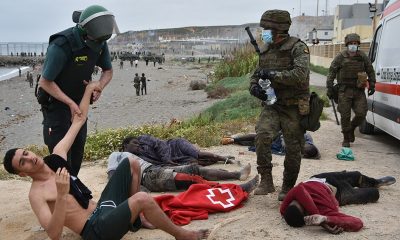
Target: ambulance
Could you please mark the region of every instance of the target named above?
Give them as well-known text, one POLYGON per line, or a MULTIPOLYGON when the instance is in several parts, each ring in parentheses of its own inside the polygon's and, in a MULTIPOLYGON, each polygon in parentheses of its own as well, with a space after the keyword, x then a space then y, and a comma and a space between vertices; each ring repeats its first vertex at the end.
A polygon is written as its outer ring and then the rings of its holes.
POLYGON ((366 119, 359 129, 361 133, 368 134, 373 133, 375 128, 382 130, 400 140, 400 0, 390 0, 382 13, 380 21, 375 32, 369 53, 370 58, 376 73, 376 80, 375 93, 367 98, 368 104, 368 111, 366 119))

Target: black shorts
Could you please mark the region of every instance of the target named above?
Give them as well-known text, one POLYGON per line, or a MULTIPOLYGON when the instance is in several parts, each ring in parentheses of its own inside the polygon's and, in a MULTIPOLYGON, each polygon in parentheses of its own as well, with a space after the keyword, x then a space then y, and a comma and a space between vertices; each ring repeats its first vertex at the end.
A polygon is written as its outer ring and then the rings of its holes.
POLYGON ((141 228, 141 222, 139 216, 132 225, 131 221, 131 213, 127 200, 130 196, 130 192, 132 180, 129 161, 126 157, 119 165, 103 191, 99 201, 97 207, 89 218, 81 234, 83 239, 94 239, 98 240, 105 239, 121 239, 129 230, 136 231, 141 228))

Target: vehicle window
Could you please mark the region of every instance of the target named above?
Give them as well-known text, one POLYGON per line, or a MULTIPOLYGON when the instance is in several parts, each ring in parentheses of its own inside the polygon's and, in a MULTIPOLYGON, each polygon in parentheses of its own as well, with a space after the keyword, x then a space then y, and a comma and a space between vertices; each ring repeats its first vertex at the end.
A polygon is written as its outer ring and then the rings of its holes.
POLYGON ((376 56, 376 60, 378 60, 378 64, 382 66, 399 66, 400 58, 399 60, 400 52, 400 42, 398 39, 398 30, 400 27, 400 15, 396 16, 396 17, 389 19, 385 22, 384 30, 381 35, 380 39, 376 39, 379 41, 379 49, 378 56, 376 56))
POLYGON ((376 58, 377 49, 379 44, 380 37, 382 29, 382 25, 380 25, 376 31, 369 53, 369 57, 372 63, 373 62, 374 62, 376 58))

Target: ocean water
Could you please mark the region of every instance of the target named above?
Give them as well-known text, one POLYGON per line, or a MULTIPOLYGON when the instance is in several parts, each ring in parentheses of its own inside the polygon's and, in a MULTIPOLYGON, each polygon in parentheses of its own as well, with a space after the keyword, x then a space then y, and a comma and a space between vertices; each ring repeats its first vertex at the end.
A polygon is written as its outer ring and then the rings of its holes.
MULTIPOLYGON (((18 68, 6 67, 0 67, 0 81, 6 80, 19 75, 19 71, 18 68)), ((31 68, 27 66, 22 66, 24 67, 21 67, 22 76, 31 68)))

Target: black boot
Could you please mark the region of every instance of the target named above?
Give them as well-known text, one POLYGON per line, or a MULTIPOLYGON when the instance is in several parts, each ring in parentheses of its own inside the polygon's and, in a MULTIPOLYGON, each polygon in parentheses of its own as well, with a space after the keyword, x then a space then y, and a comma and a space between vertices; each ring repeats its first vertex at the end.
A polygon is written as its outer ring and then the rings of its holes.
MULTIPOLYGON (((343 138, 342 147, 350 147, 350 145, 349 132, 343 132, 343 138)), ((353 133, 354 135, 354 132, 353 133)))

